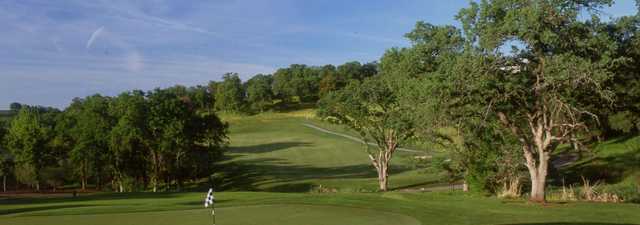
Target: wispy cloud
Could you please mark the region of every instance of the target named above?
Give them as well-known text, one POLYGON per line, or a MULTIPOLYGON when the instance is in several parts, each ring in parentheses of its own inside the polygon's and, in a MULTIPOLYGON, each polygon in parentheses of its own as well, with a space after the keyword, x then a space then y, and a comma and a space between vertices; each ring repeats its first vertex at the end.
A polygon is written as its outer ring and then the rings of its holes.
POLYGON ((104 28, 103 26, 97 29, 92 33, 90 37, 87 41, 86 45, 86 49, 89 49, 93 43, 100 35, 103 32, 104 28))

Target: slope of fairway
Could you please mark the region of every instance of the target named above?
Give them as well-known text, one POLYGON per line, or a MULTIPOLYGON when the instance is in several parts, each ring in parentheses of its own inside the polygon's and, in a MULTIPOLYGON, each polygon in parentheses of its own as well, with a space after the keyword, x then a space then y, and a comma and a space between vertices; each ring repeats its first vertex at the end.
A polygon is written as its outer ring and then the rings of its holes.
MULTIPOLYGON (((575 203, 539 205, 520 201, 503 201, 493 198, 467 196, 460 193, 349 193, 327 194, 293 193, 241 192, 224 192, 215 194, 218 200, 216 214, 218 224, 334 225, 359 225, 392 224, 396 225, 433 224, 584 224, 640 224, 640 205, 634 204, 575 203)), ((134 224, 144 225, 161 224, 211 224, 210 211, 202 207, 203 193, 131 193, 129 194, 104 194, 74 198, 0 199, 0 225, 29 225, 134 224)))
MULTIPOLYGON (((231 144, 227 155, 231 158, 227 162, 227 170, 234 168, 233 173, 229 177, 233 179, 225 181, 225 187, 237 190, 299 191, 308 191, 321 185, 325 188, 346 191, 376 190, 376 174, 368 159, 364 145, 353 140, 319 131, 303 125, 309 123, 322 125, 324 123, 311 118, 313 113, 309 111, 298 111, 291 113, 269 113, 246 117, 223 116, 230 124, 230 140, 231 144)), ((413 187, 427 185, 434 185, 438 182, 435 176, 413 169, 409 160, 416 155, 421 153, 398 152, 392 161, 390 183, 391 188, 413 187)))

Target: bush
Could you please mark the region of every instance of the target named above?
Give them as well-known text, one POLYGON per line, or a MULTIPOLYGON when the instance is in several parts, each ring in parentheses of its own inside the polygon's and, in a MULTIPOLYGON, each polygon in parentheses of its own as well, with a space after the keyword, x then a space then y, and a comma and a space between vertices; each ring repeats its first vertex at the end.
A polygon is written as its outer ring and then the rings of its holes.
POLYGON ((616 195, 620 197, 625 202, 640 203, 640 184, 633 182, 628 181, 612 185, 606 185, 601 188, 603 193, 607 193, 616 195))

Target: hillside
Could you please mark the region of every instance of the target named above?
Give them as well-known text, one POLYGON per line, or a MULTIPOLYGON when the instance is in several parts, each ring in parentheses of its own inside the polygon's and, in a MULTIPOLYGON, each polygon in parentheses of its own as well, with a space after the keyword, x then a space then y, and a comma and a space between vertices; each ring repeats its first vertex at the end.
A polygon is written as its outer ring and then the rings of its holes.
MULTIPOLYGON (((307 191, 320 187, 338 191, 375 191, 377 187, 377 176, 374 169, 369 162, 364 145, 353 140, 332 134, 328 134, 304 125, 309 124, 330 127, 330 125, 315 119, 311 110, 286 113, 267 113, 243 118, 227 115, 222 118, 230 123, 230 140, 231 144, 227 154, 229 158, 225 165, 234 169, 233 180, 227 180, 224 186, 238 190, 299 191, 307 191)), ((393 189, 439 185, 437 177, 413 168, 411 161, 416 155, 424 155, 424 153, 398 151, 392 161, 390 184, 393 189)))

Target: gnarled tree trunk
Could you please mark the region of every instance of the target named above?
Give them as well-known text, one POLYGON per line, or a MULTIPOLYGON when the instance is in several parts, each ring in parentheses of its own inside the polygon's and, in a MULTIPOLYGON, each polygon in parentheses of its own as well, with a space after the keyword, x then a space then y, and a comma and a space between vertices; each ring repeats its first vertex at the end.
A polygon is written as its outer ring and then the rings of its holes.
POLYGON ((397 141, 396 132, 392 130, 388 130, 384 138, 386 140, 378 140, 378 151, 376 156, 369 152, 369 157, 378 174, 379 190, 382 191, 388 191, 388 173, 389 163, 398 145, 397 141))

